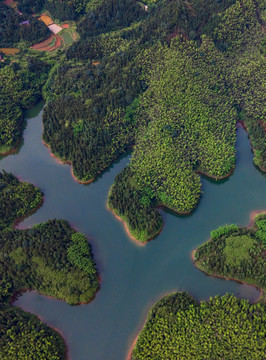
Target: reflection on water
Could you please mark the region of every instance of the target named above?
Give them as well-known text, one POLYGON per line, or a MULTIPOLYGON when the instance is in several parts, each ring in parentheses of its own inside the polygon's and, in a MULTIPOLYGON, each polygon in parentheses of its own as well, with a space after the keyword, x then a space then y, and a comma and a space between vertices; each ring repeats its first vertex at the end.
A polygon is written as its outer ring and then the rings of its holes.
POLYGON ((237 147, 238 151, 237 165, 233 175, 226 181, 218 183, 202 178, 204 193, 198 207, 191 216, 180 216, 161 209, 165 223, 162 233, 144 247, 139 247, 129 240, 121 224, 106 208, 107 194, 116 174, 124 168, 129 160, 129 156, 124 156, 94 182, 88 185, 82 185, 75 182, 71 175, 69 166, 60 164, 49 155, 49 151, 41 142, 42 131, 41 112, 41 103, 28 113, 28 122, 24 134, 24 144, 18 154, 9 156, 1 160, 0 167, 15 174, 22 180, 31 182, 40 187, 45 194, 44 204, 38 211, 18 226, 23 229, 52 218, 66 219, 80 231, 85 233, 90 239, 102 280, 101 288, 93 302, 87 305, 70 306, 63 302, 47 298, 34 292, 27 292, 17 300, 16 304, 27 310, 37 314, 46 322, 62 331, 68 345, 71 360, 116 360, 125 359, 128 347, 141 326, 151 305, 166 293, 178 290, 186 290, 198 299, 206 299, 211 296, 228 292, 254 301, 259 294, 255 288, 233 282, 206 276, 194 267, 191 258, 191 251, 207 239, 211 230, 226 223, 234 223, 245 226, 249 221, 250 212, 256 209, 261 210, 266 207, 265 177, 252 165, 252 155, 247 135, 243 129, 238 129, 237 147))

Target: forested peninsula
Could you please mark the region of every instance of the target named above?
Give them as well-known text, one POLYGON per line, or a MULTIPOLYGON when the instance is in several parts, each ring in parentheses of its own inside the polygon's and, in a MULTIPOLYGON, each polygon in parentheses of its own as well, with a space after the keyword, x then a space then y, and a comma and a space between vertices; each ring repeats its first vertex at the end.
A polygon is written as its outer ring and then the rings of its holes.
POLYGON ((236 360, 249 359, 260 360, 264 358, 266 349, 265 340, 265 304, 251 304, 246 300, 238 299, 232 295, 218 296, 199 303, 187 293, 182 292, 166 296, 153 306, 149 313, 144 327, 138 337, 133 350, 129 355, 129 359, 134 360, 154 359, 159 360, 193 359, 198 360, 214 360, 227 359, 236 360))
POLYGON ((207 274, 241 281, 256 286, 262 290, 262 302, 266 299, 265 295, 266 287, 266 213, 262 213, 254 216, 254 225, 251 227, 239 227, 235 225, 226 225, 215 230, 211 231, 211 238, 207 242, 196 249, 193 256, 195 264, 198 268, 207 274))
POLYGON ((84 183, 89 182, 110 165, 119 155, 133 147, 131 164, 117 176, 109 194, 108 205, 116 215, 124 220, 130 232, 137 240, 144 242, 158 234, 164 221, 155 207, 164 206, 182 214, 188 214, 197 206, 202 192, 200 173, 215 179, 221 179, 231 174, 235 166, 236 123, 241 122, 249 133, 254 153, 254 163, 264 171, 266 167, 265 132, 265 93, 264 89, 265 57, 265 4, 263 0, 183 1, 158 0, 143 2, 132 0, 86 0, 72 1, 47 0, 29 1, 19 0, 17 12, 2 3, 1 12, 14 11, 16 16, 34 17, 36 13, 48 12, 58 23, 72 20, 79 35, 73 43, 53 51, 39 51, 27 48, 27 42, 23 37, 15 44, 23 51, 14 56, 13 62, 5 58, 0 64, 0 87, 4 95, 0 103, 1 115, 0 127, 1 131, 0 152, 7 153, 18 142, 24 109, 42 95, 47 103, 43 115, 44 132, 43 139, 55 156, 71 164, 75 178, 84 183), (10 80, 16 84, 15 98, 10 89, 10 80))
POLYGON ((36 316, 26 313, 10 303, 14 294, 28 290, 36 290, 43 294, 63 300, 73 305, 91 301, 99 287, 96 268, 91 249, 85 236, 73 230, 67 222, 62 220, 51 220, 37 225, 30 229, 22 230, 17 230, 13 228, 14 221, 18 218, 22 217, 35 210, 42 203, 43 195, 39 189, 30 184, 21 182, 12 174, 1 172, 0 177, 0 267, 1 276, 0 283, 0 356, 3 360, 32 358, 30 359, 45 359, 60 360, 66 358, 66 350, 63 340, 56 332, 40 322, 36 316))

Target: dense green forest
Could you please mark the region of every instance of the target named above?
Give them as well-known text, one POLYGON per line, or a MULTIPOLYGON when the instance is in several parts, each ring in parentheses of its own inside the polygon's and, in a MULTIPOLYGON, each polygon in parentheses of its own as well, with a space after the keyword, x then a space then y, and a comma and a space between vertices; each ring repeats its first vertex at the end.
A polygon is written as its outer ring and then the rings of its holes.
POLYGON ((37 57, 31 56, 25 56, 22 61, 7 64, 0 69, 0 150, 0 154, 7 152, 15 146, 20 138, 23 119, 23 111, 33 105, 41 98, 42 92, 42 88, 46 80, 48 72, 51 66, 48 62, 44 61, 37 57))
POLYGON ((39 42, 45 39, 49 36, 50 32, 44 23, 33 17, 25 14, 21 15, 12 8, 5 5, 1 0, 0 5, 0 47, 12 47, 21 41, 25 42, 28 46, 39 42))
POLYGON ((51 220, 37 225, 30 229, 22 230, 16 230, 11 226, 16 218, 24 216, 42 203, 42 192, 30 184, 21 182, 11 174, 4 172, 0 174, 0 212, 1 216, 0 239, 0 270, 1 274, 0 285, 0 349, 1 359, 13 359, 16 353, 16 359, 23 359, 27 358, 34 359, 52 359, 57 360, 65 358, 65 350, 62 339, 52 330, 43 325, 35 316, 24 313, 20 310, 6 303, 14 293, 18 293, 22 290, 36 290, 43 294, 55 297, 74 305, 92 300, 99 287, 95 264, 90 246, 85 235, 75 232, 65 220, 51 220))
MULTIPOLYGON (((243 1, 232 6, 225 13, 211 38, 202 34, 200 45, 181 36, 173 39, 169 47, 158 46, 158 49, 146 50, 141 59, 145 72, 142 77, 149 87, 141 98, 139 108, 135 116, 138 123, 143 119, 149 119, 148 125, 138 133, 131 161, 128 181, 131 187, 140 194, 141 201, 155 206, 161 204, 180 213, 190 212, 197 204, 202 190, 198 173, 203 173, 216 179, 222 178, 228 175, 235 165, 235 126, 237 121, 244 121, 249 131, 255 151, 254 163, 265 168, 265 131, 263 122, 265 95, 263 88, 263 74, 265 67, 260 50, 262 35, 260 21, 257 17, 256 6, 250 1, 243 1), (231 28, 225 27, 225 23, 232 24, 231 28), (157 66, 153 61, 157 57, 157 66), (236 25, 234 19, 238 19, 236 25)), ((117 175, 110 197, 110 205, 117 210, 118 214, 126 215, 128 224, 134 214, 136 207, 129 206, 121 189, 126 187, 117 175), (124 202, 131 213, 127 214, 124 202)), ((142 229, 142 224, 136 211, 135 220, 137 229, 142 229)), ((128 201, 136 202, 136 198, 128 201)))
POLYGON ((0 356, 1 360, 23 360, 27 359, 34 360, 66 360, 66 351, 64 341, 58 333, 44 324, 34 315, 25 312, 19 308, 5 303, 0 303, 0 356))
POLYGON ((151 309, 143 329, 139 335, 131 356, 131 360, 146 360, 151 359, 162 360, 189 359, 208 360, 229 359, 233 360, 254 359, 262 360, 265 356, 265 304, 251 304, 246 300, 241 300, 231 295, 217 296, 209 300, 198 303, 187 293, 177 293, 166 296, 151 309))
POLYGON ((43 195, 40 190, 33 185, 29 183, 21 182, 13 175, 4 171, 0 175, 0 231, 13 226, 15 220, 23 216, 36 209, 42 203, 43 195))
POLYGON ((0 264, 2 277, 0 285, 1 292, 0 297, 4 300, 11 294, 22 289, 33 289, 37 290, 41 293, 61 299, 71 304, 78 304, 92 300, 98 288, 98 281, 96 275, 96 270, 90 247, 85 236, 79 233, 75 233, 66 221, 58 220, 51 220, 47 222, 36 226, 31 229, 23 230, 24 231, 7 229, 0 232, 0 245, 1 251, 0 264))
POLYGON ((91 3, 93 3, 95 7, 102 0, 36 0, 18 0, 19 4, 18 5, 19 10, 23 13, 29 14, 33 14, 38 13, 43 10, 48 10, 52 14, 53 18, 60 20, 58 21, 72 20, 76 20, 82 15, 86 13, 91 7, 91 3))
POLYGON ((149 194, 145 196, 140 192, 138 192, 128 179, 130 178, 130 168, 127 167, 117 176, 115 184, 111 187, 108 199, 108 207, 126 223, 130 233, 131 233, 134 238, 142 242, 152 239, 161 229, 163 225, 162 219, 158 211, 154 208, 156 204, 150 200, 149 194), (121 193, 125 194, 119 199, 121 193))
POLYGON ((217 179, 230 175, 235 165, 236 122, 243 122, 248 129, 254 150, 254 163, 264 169, 266 165, 264 109, 265 95, 263 79, 265 70, 263 32, 265 10, 263 1, 244 0, 219 2, 194 0, 188 3, 180 1, 159 1, 149 4, 148 12, 139 2, 131 0, 103 0, 93 9, 77 20, 77 29, 81 38, 67 50, 64 60, 54 68, 44 89, 44 96, 48 103, 43 114, 44 128, 43 138, 56 156, 72 162, 73 172, 79 180, 88 181, 94 178, 127 149, 133 146, 133 154, 129 169, 117 177, 110 193, 109 206, 125 220, 133 236, 142 241, 149 239, 161 228, 162 220, 154 208, 160 204, 180 213, 188 213, 196 207, 201 194, 200 172, 217 179), (125 8, 129 9, 125 15, 125 8))
POLYGON ((209 241, 197 248, 194 255, 196 266, 203 271, 211 275, 217 275, 237 279, 257 286, 264 291, 266 290, 266 214, 260 214, 255 217, 254 225, 252 228, 238 227, 235 225, 227 225, 211 232, 211 237, 209 241))
MULTIPOLYGON (((144 64, 143 57, 149 56, 150 66, 155 66, 159 61, 161 46, 168 48, 171 36, 175 29, 176 23, 187 24, 187 17, 196 30, 202 20, 202 6, 198 10, 198 22, 194 24, 189 11, 180 1, 161 3, 148 14, 137 1, 127 0, 115 0, 111 2, 106 0, 94 11, 78 22, 77 29, 80 35, 80 40, 68 49, 66 55, 66 60, 58 66, 45 89, 45 97, 49 102, 44 113, 44 140, 51 146, 52 152, 64 159, 72 161, 75 175, 81 180, 85 181, 93 178, 106 167, 129 146, 134 144, 136 135, 149 119, 145 117, 134 118, 134 110, 139 108, 138 96, 147 89, 147 84, 142 75, 148 71, 149 64, 144 64), (94 27, 94 13, 97 18, 102 18, 103 26, 94 27), (122 13, 125 6, 130 10, 117 22, 117 12, 122 13), (166 30, 162 18, 169 23, 166 30)), ((216 6, 217 12, 224 8, 225 4, 216 6)))

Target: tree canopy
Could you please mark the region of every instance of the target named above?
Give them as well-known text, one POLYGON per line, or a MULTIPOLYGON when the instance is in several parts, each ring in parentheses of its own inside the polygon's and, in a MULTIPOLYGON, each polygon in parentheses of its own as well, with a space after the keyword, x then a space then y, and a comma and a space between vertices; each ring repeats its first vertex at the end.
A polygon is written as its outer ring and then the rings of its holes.
POLYGON ((167 359, 171 360, 180 359, 210 360, 227 359, 237 360, 244 359, 263 359, 265 354, 265 304, 251 304, 246 300, 241 300, 231 295, 216 296, 208 301, 197 302, 189 295, 185 293, 176 293, 163 298, 151 309, 143 329, 139 335, 131 356, 131 360, 146 360, 151 359, 162 360, 167 359))

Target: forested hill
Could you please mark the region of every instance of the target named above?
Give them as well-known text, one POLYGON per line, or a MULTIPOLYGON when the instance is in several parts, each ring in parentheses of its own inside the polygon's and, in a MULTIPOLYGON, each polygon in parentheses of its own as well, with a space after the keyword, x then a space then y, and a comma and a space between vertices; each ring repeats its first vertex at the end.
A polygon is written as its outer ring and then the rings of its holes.
POLYGON ((240 300, 231 295, 217 296, 208 301, 196 302, 192 297, 185 293, 176 293, 163 298, 151 309, 143 329, 139 335, 131 356, 132 360, 150 359, 163 360, 183 360, 188 359, 203 360, 218 360, 222 359, 239 360, 245 359, 262 360, 265 356, 265 304, 251 304, 246 300, 240 300))
POLYGON ((45 97, 49 102, 44 112, 44 141, 50 146, 53 153, 62 159, 71 161, 75 176, 82 181, 92 180, 130 146, 134 146, 133 155, 129 170, 118 176, 110 194, 109 205, 119 216, 123 217, 134 236, 143 241, 153 236, 161 227, 162 220, 154 208, 158 205, 163 205, 181 213, 189 213, 197 204, 201 193, 200 172, 217 179, 227 176, 235 166, 236 121, 244 122, 249 132, 254 150, 254 163, 262 168, 266 167, 264 108, 265 96, 263 81, 265 68, 263 34, 265 13, 264 2, 248 0, 219 2, 195 0, 189 2, 177 1, 158 1, 148 5, 148 9, 135 0, 103 0, 76 23, 81 38, 67 50, 65 60, 55 68, 44 91, 45 97))
POLYGON ((229 175, 235 165, 235 157, 236 121, 243 121, 248 129, 255 151, 254 163, 265 168, 265 140, 264 105, 265 101, 264 82, 265 62, 261 52, 263 35, 260 22, 255 5, 250 1, 243 1, 232 6, 226 11, 214 31, 212 38, 202 35, 200 45, 181 36, 173 38, 169 47, 159 45, 155 48, 146 50, 141 57, 142 65, 142 79, 148 88, 139 100, 139 106, 135 114, 135 122, 143 125, 145 119, 148 123, 137 135, 129 172, 124 172, 122 185, 120 175, 116 178, 109 197, 109 206, 128 223, 128 227, 137 239, 144 241, 154 236, 154 231, 150 231, 152 221, 158 223, 158 215, 142 217, 146 212, 151 213, 150 207, 163 205, 180 213, 188 213, 194 209, 200 197, 201 187, 199 174, 203 173, 215 179, 220 179, 229 175), (127 192, 122 191, 127 187, 127 192))
POLYGON ((8 301, 13 294, 25 290, 36 290, 43 294, 67 301, 70 304, 77 304, 91 301, 99 287, 96 271, 96 267, 90 246, 86 238, 83 234, 75 232, 65 220, 51 220, 25 230, 15 230, 10 226, 16 218, 24 216, 30 211, 34 210, 42 201, 42 195, 39 189, 30 184, 20 182, 11 174, 4 172, 0 174, 0 209, 1 215, 0 242, 0 270, 1 274, 0 285, 0 358, 4 360, 16 359, 22 360, 26 358, 37 359, 49 359, 60 360, 65 358, 65 347, 62 339, 56 332, 41 323, 35 316, 25 313, 21 310, 8 304, 8 301))
POLYGON ((233 278, 237 280, 243 281, 261 288, 265 293, 266 289, 266 214, 260 214, 255 217, 254 227, 250 228, 242 228, 235 225, 227 225, 212 231, 210 240, 196 249, 194 257, 196 266, 207 274, 233 278))
MULTIPOLYGON (((113 163, 115 159, 129 148, 133 146, 133 154, 130 166, 117 177, 110 193, 109 206, 114 212, 125 220, 130 231, 138 240, 144 241, 156 235, 162 226, 162 220, 155 207, 162 205, 181 213, 189 213, 196 207, 201 194, 200 172, 217 180, 230 175, 235 165, 236 122, 241 121, 248 130, 254 151, 254 163, 264 171, 266 167, 265 127, 265 0, 189 0, 162 0, 143 2, 135 0, 43 0, 33 1, 19 0, 18 9, 27 17, 32 17, 36 11, 50 10, 52 18, 60 21, 75 20, 80 37, 73 45, 57 50, 56 54, 41 54, 35 50, 23 50, 14 63, 0 62, 0 90, 3 95, 0 99, 0 153, 8 153, 17 143, 21 133, 20 128, 24 110, 43 95, 47 103, 43 116, 44 130, 43 139, 55 155, 72 163, 74 176, 87 183, 113 163)), ((14 16, 22 16, 2 4, 6 11, 13 11, 14 16)))

